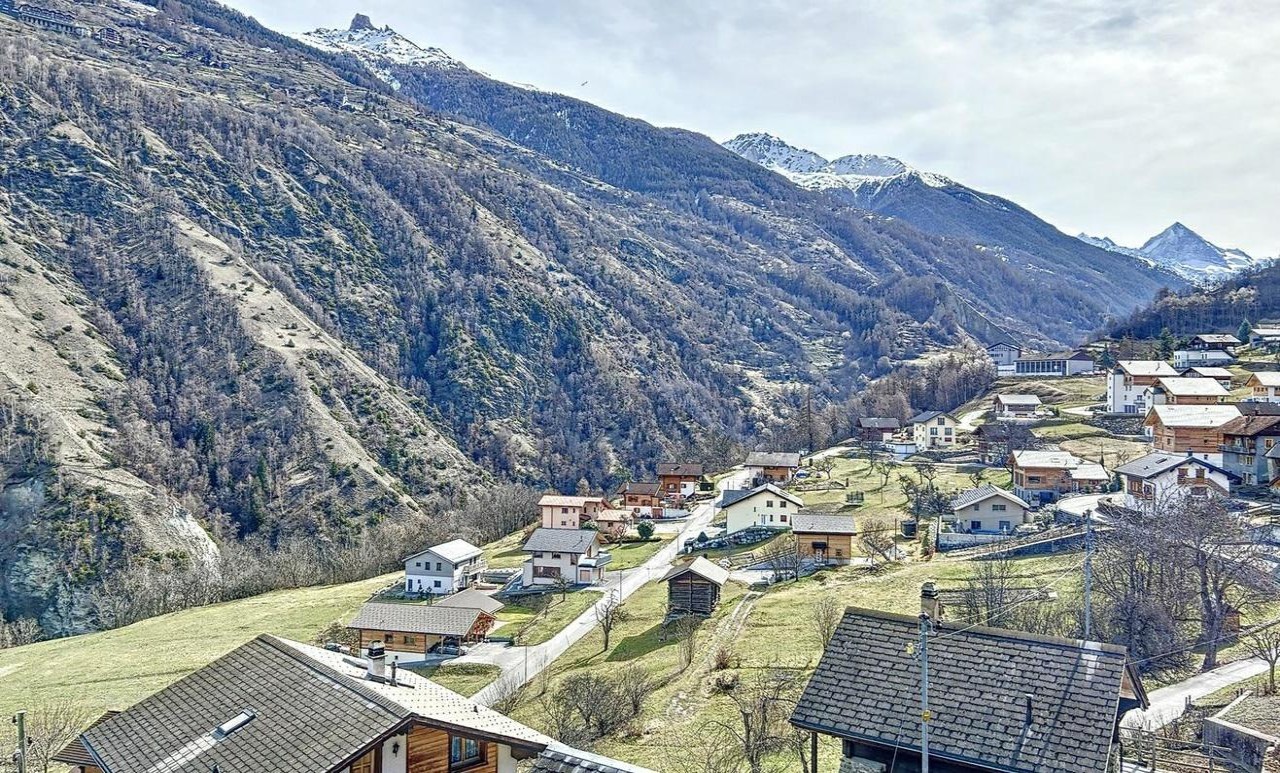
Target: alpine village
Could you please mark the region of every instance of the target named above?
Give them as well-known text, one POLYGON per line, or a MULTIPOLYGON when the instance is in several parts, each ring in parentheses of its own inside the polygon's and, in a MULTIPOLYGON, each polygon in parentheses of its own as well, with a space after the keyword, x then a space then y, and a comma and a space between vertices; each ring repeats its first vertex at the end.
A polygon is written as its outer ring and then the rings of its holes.
POLYGON ((1014 203, 883 156, 824 158, 760 132, 725 142, 628 118, 575 98, 498 80, 358 14, 348 27, 285 35, 212 0, 0 0, 0 757, 0 771, 103 773, 730 773, 961 773, 1259 773, 1280 767, 1280 266, 1211 243, 1179 223, 1138 249, 1060 231, 1014 203))

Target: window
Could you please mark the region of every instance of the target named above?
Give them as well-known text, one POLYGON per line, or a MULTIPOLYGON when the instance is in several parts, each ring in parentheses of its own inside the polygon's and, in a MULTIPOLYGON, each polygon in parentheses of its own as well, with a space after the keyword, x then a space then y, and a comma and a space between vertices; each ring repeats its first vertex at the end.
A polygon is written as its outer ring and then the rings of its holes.
POLYGON ((422 562, 418 561, 420 562, 415 562, 415 567, 417 568, 421 568, 422 566, 422 562))
POLYGON ((410 635, 404 635, 402 638, 403 643, 408 645, 412 645, 416 643, 416 636, 410 635))
POLYGON ((946 427, 944 430, 944 434, 950 437, 953 433, 953 429, 950 427, 946 427))
POLYGON ((1197 468, 1195 477, 1200 480, 1204 479, 1207 471, 1203 468, 1197 468))
POLYGON ((561 513, 563 514, 567 514, 568 512, 568 508, 566 507, 562 507, 561 509, 561 513))
POLYGON ((772 508, 773 506, 773 500, 766 500, 766 507, 768 508, 772 508))
POLYGON ((785 514, 780 514, 779 517, 780 522, 785 523, 787 522, 787 515, 785 514))
POLYGON ((544 554, 541 552, 535 552, 534 555, 535 558, 543 558, 544 554))
POLYGON ((974 531, 978 531, 982 530, 982 522, 979 520, 971 520, 971 524, 970 528, 974 531))
POLYGON ((438 571, 436 572, 442 571, 442 563, 440 562, 436 562, 435 570, 438 571))
POLYGON ((1042 479, 1041 480, 1041 476, 1028 476, 1029 483, 1040 483, 1042 479))
POLYGON ((943 418, 938 418, 936 422, 938 426, 944 426, 945 424, 945 419, 943 418))
POLYGON ((1270 449, 1274 447, 1275 443, 1275 438, 1266 438, 1264 442, 1265 444, 1265 448, 1270 449))
POLYGON ((552 553, 551 556, 552 559, 561 559, 562 557, 560 553, 552 553))
POLYGON ((785 509, 787 506, 787 501, 785 500, 780 500, 779 503, 779 507, 785 509))
POLYGON ((1003 504, 993 504, 990 509, 994 512, 1003 512, 1007 510, 1007 505, 1003 504))
POLYGON ((930 430, 930 435, 935 437, 938 435, 937 428, 935 427, 931 427, 930 430))
POLYGON ((395 638, 394 633, 384 632, 384 644, 388 645, 393 643, 395 638))
POLYGON ((1177 476, 1179 481, 1184 481, 1187 477, 1187 472, 1186 468, 1179 468, 1177 476))
POLYGON ((480 763, 484 760, 483 748, 480 742, 475 740, 456 736, 450 736, 450 769, 459 769, 480 763))
POLYGON ((999 529, 1003 532, 1007 532, 1011 530, 1011 522, 1006 520, 1000 520, 999 523, 999 529))
POLYGON ((437 588, 441 588, 442 587, 441 582, 440 580, 434 580, 433 583, 433 587, 437 588))

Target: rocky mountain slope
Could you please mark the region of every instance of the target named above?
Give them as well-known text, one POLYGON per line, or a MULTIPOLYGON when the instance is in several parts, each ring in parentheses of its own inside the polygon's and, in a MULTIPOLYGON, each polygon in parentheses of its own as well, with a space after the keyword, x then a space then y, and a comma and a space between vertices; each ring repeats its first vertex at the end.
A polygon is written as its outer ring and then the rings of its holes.
POLYGON ((1262 265, 1267 260, 1255 258, 1236 248, 1225 248, 1217 246, 1181 223, 1176 222, 1137 248, 1122 247, 1107 237, 1093 237, 1082 233, 1076 238, 1098 247, 1144 260, 1154 266, 1162 267, 1192 282, 1203 284, 1221 280, 1237 272, 1262 265))
POLYGON ((1108 327, 1104 332, 1114 338, 1155 339, 1166 329, 1178 336, 1188 336, 1208 332, 1236 333, 1244 321, 1256 327, 1265 322, 1269 328, 1280 318, 1280 264, 1270 263, 1241 270, 1212 285, 1161 295, 1151 304, 1135 312, 1124 320, 1108 327))
POLYGON ((819 403, 849 398, 867 378, 931 348, 1011 330, 1048 344, 1078 337, 1104 315, 1124 313, 1162 280, 1119 263, 1072 277, 1036 268, 1027 257, 929 233, 802 188, 694 133, 656 128, 567 98, 501 84, 434 54, 424 58, 364 19, 317 47, 274 32, 207 0, 107 1, 69 7, 94 36, 82 38, 0 17, 0 313, 8 328, 0 379, 0 613, 38 619, 48 632, 79 630, 113 620, 96 600, 128 601, 130 588, 112 582, 125 571, 200 572, 200 587, 246 571, 243 545, 283 559, 270 576, 287 584, 293 570, 338 554, 365 567, 394 558, 405 537, 375 549, 370 537, 397 523, 430 524, 432 515, 498 478, 560 488, 604 487, 670 457, 720 461, 733 440, 794 446, 795 394, 810 390, 819 403))

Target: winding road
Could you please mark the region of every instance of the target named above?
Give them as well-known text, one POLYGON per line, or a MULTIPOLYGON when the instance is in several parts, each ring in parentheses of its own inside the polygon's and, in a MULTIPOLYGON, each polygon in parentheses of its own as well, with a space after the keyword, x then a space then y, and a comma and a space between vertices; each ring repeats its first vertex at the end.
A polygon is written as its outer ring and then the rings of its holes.
MULTIPOLYGON (((598 588, 605 591, 598 602, 586 610, 548 641, 537 645, 509 647, 481 647, 479 652, 454 659, 451 664, 485 663, 499 666, 502 672, 498 678, 473 696, 473 700, 487 706, 502 699, 533 679, 572 646, 598 625, 596 610, 604 605, 612 593, 619 593, 624 600, 648 583, 661 578, 671 567, 686 539, 695 536, 711 522, 715 512, 714 499, 696 507, 672 540, 641 566, 615 574, 613 579, 598 588)), ((717 494, 729 489, 744 486, 749 482, 745 471, 736 471, 717 483, 717 494)))

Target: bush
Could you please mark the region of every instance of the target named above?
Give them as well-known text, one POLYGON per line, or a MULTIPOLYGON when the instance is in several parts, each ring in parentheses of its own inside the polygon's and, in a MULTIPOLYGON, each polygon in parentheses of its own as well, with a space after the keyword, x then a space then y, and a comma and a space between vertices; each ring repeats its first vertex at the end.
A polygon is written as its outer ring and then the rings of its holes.
POLYGON ((651 538, 655 531, 654 525, 648 521, 640 521, 637 525, 637 533, 642 539, 647 540, 651 538))

